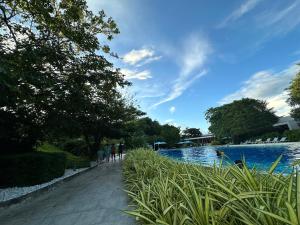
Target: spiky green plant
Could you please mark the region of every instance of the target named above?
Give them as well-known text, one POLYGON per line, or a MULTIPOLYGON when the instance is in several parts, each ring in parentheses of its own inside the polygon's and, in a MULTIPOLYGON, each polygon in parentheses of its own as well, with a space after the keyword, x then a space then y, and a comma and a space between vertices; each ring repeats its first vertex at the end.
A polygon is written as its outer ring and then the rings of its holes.
POLYGON ((269 225, 290 224, 294 225, 299 224, 300 214, 300 177, 296 171, 289 175, 277 174, 273 173, 280 160, 275 161, 267 173, 260 173, 246 166, 242 169, 235 165, 227 167, 220 165, 216 165, 211 168, 197 165, 193 165, 177 162, 158 155, 154 152, 143 149, 138 149, 127 153, 123 168, 127 191, 134 204, 134 210, 126 211, 129 214, 136 217, 141 224, 199 225, 220 224, 225 225, 246 224, 269 225))

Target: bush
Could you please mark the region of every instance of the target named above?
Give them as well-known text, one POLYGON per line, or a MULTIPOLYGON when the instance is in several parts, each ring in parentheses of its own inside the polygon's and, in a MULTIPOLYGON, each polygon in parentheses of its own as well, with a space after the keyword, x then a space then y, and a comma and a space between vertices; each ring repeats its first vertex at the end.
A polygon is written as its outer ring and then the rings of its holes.
POLYGON ((295 142, 300 141, 300 130, 286 130, 285 132, 284 130, 283 136, 287 137, 288 141, 295 142))
POLYGON ((35 152, 31 152, 33 153, 28 153, 16 155, 11 155, 1 156, 0 161, 0 187, 29 186, 43 183, 64 175, 65 170, 66 166, 66 155, 62 153, 53 153, 35 152))
POLYGON ((90 161, 86 158, 84 158, 72 155, 71 153, 66 153, 67 159, 67 163, 66 168, 83 168, 90 167, 90 161))
POLYGON ((44 152, 53 153, 57 152, 62 153, 66 155, 67 162, 66 163, 66 168, 83 168, 90 167, 90 162, 87 158, 76 156, 69 152, 66 152, 55 146, 48 143, 42 143, 44 144, 38 147, 38 151, 44 152))
POLYGON ((177 162, 161 156, 152 151, 148 151, 139 149, 141 150, 134 150, 126 154, 123 167, 127 190, 136 207, 126 213, 138 218, 141 224, 181 224, 190 225, 197 224, 207 225, 211 224, 218 225, 229 225, 252 224, 263 225, 267 224, 272 225, 298 224, 300 217, 299 212, 297 215, 297 204, 300 200, 300 193, 296 191, 299 190, 300 180, 298 173, 293 173, 289 175, 273 174, 273 172, 280 160, 279 158, 272 166, 267 173, 261 174, 254 170, 250 170, 246 165, 241 169, 236 165, 225 167, 220 166, 208 167, 177 162))
POLYGON ((88 154, 88 148, 85 141, 79 138, 75 139, 70 139, 65 141, 59 145, 63 150, 72 153, 73 155, 80 156, 87 156, 88 154))
POLYGON ((223 141, 216 139, 212 141, 211 144, 212 145, 221 145, 225 144, 223 141))
POLYGON ((143 135, 138 136, 137 134, 137 136, 129 137, 125 139, 126 148, 129 149, 144 147, 146 147, 148 145, 147 142, 146 137, 143 135))

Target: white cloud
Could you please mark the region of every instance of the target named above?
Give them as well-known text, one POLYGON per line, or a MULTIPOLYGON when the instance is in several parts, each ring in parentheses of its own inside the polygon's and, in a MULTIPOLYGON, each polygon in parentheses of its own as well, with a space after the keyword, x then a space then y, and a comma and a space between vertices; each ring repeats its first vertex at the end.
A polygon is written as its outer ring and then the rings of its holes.
POLYGON ((228 17, 223 20, 221 24, 219 24, 218 28, 222 28, 226 26, 231 22, 233 22, 237 20, 246 14, 254 9, 262 0, 248 0, 246 1, 231 13, 228 17))
POLYGON ((222 104, 229 103, 235 100, 248 97, 257 99, 266 100, 270 107, 274 108, 274 109, 278 116, 288 115, 290 111, 290 107, 287 103, 288 94, 286 90, 294 76, 300 71, 300 67, 296 65, 292 65, 287 69, 277 73, 274 73, 270 71, 261 71, 251 76, 248 80, 243 83, 241 88, 237 91, 225 97, 218 103, 222 104))
POLYGON ((127 69, 121 69, 121 73, 125 75, 125 79, 129 80, 132 79, 144 80, 152 78, 151 73, 149 70, 140 71, 127 69))
POLYGON ((186 40, 180 53, 181 56, 179 60, 179 64, 181 68, 180 71, 181 71, 174 83, 169 94, 159 101, 151 107, 155 107, 166 102, 171 101, 182 95, 185 90, 189 87, 199 78, 205 75, 208 71, 203 67, 207 61, 208 56, 212 53, 212 49, 209 41, 202 36, 193 34, 186 40))
POLYGON ((141 63, 137 66, 140 66, 149 63, 153 61, 159 60, 162 57, 160 56, 155 56, 155 53, 153 49, 145 48, 141 48, 143 49, 136 50, 134 49, 129 52, 123 56, 123 61, 131 65, 136 65, 137 63, 141 63))
POLYGON ((171 114, 173 114, 176 110, 175 106, 172 106, 172 108, 171 106, 169 110, 171 114))

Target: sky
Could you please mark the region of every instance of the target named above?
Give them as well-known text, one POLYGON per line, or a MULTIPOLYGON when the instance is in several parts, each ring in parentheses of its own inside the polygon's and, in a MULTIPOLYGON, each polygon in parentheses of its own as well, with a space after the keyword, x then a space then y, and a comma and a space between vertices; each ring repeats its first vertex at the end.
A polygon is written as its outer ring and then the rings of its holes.
POLYGON ((103 9, 107 15, 112 17, 118 25, 120 32, 109 44, 112 51, 118 54, 120 59, 110 59, 126 75, 126 79, 132 82, 132 86, 126 89, 127 94, 134 97, 141 109, 152 118, 162 123, 169 123, 183 128, 188 127, 200 128, 202 132, 207 133, 209 124, 205 119, 205 113, 207 109, 227 103, 246 97, 265 100, 278 116, 289 116, 290 108, 286 102, 288 96, 286 89, 300 68, 296 63, 300 62, 300 0, 229 0, 225 1, 215 0, 191 0, 187 1, 171 0, 87 0, 89 7, 95 12, 103 9))

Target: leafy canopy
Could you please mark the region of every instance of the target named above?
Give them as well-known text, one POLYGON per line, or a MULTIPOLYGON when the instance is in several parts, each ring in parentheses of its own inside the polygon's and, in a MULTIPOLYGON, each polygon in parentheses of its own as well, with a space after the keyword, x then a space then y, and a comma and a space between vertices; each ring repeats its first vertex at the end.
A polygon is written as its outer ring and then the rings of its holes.
POLYGON ((291 111, 291 115, 293 118, 300 119, 300 72, 298 72, 298 73, 292 81, 288 89, 289 93, 289 97, 288 101, 289 103, 293 108, 291 111))
POLYGON ((130 84, 124 77, 101 53, 110 53, 110 48, 98 40, 111 40, 119 31, 115 22, 101 11, 96 14, 89 10, 85 0, 45 0, 41 1, 35 0, 30 1, 18 0, 1 0, 0 5, 0 139, 0 148, 20 151, 31 150, 37 141, 44 138, 46 133, 61 131, 68 132, 76 132, 99 139, 113 132, 108 128, 118 126, 126 120, 132 119, 139 113, 132 104, 121 96, 119 89, 130 84))
POLYGON ((187 129, 183 130, 182 135, 183 138, 189 138, 198 137, 202 136, 202 131, 201 133, 200 129, 196 128, 185 128, 187 129))
POLYGON ((253 99, 247 98, 242 99, 234 101, 231 103, 223 105, 222 106, 208 109, 206 113, 206 118, 210 123, 209 131, 216 135, 217 138, 232 138, 234 142, 238 142, 243 139, 268 131, 272 129, 272 125, 277 122, 278 118, 277 118, 272 109, 267 108, 267 103, 264 101, 253 99))

